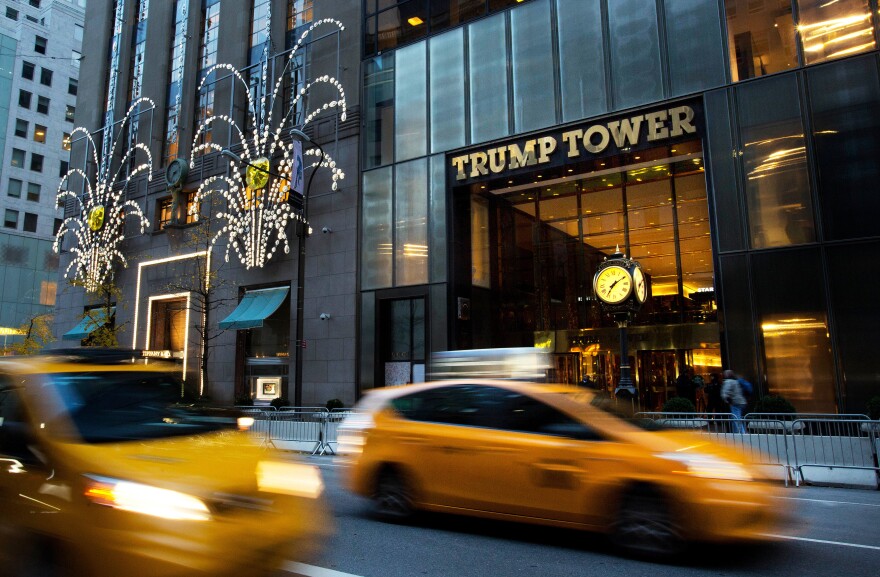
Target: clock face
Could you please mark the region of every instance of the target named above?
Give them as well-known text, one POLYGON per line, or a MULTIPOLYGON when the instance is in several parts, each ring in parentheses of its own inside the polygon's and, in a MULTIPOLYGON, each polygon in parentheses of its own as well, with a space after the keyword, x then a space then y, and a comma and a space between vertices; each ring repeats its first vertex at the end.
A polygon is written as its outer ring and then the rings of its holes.
POLYGON ((186 175, 186 165, 184 160, 180 159, 175 159, 166 167, 166 183, 172 187, 181 184, 186 175))
POLYGON ((98 232, 103 226, 104 222, 105 208, 101 205, 97 205, 91 209, 88 215, 87 220, 89 228, 94 232, 98 232))
POLYGON ((636 297, 640 303, 645 303, 647 296, 647 289, 646 280, 640 267, 636 267, 633 272, 633 276, 634 290, 636 297))
POLYGON ((612 304, 617 304, 622 302, 631 294, 633 286, 632 278, 627 270, 619 266, 609 266, 599 272, 594 281, 594 289, 598 298, 607 303, 612 304))

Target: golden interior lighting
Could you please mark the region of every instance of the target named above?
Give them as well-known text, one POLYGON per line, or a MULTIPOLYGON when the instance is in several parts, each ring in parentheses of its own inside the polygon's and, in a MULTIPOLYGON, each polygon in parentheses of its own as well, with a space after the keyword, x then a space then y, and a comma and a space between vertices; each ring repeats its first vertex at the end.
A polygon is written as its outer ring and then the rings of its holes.
POLYGON ((412 26, 418 26, 424 23, 424 22, 420 17, 416 16, 408 19, 407 22, 412 26))

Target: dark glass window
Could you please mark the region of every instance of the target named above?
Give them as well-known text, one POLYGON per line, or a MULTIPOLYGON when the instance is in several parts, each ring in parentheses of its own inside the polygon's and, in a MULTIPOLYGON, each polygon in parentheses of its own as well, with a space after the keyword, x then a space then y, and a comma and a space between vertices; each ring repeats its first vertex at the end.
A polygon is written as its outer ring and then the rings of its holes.
POLYGON ((37 221, 38 215, 31 213, 25 213, 23 223, 23 231, 28 232, 35 233, 37 229, 37 221))
POLYGON ((755 338, 753 328, 752 306, 747 257, 743 255, 721 256, 719 280, 724 334, 726 338, 727 366, 750 379, 757 375, 755 338))
POLYGON ((500 409, 504 400, 500 390, 494 387, 467 385, 459 385, 429 390, 392 400, 392 406, 405 417, 414 420, 466 426, 492 427, 497 425, 500 409))
POLYGON ((264 320, 262 327, 246 330, 246 357, 251 358, 269 358, 288 357, 290 350, 290 337, 291 333, 290 320, 291 315, 290 310, 290 293, 275 312, 264 320))
POLYGON ((34 202, 39 202, 41 194, 41 184, 29 182, 27 189, 27 200, 34 202))
POLYGON ((22 137, 27 137, 28 131, 28 125, 29 125, 28 121, 21 119, 16 119, 15 132, 14 131, 15 136, 22 137))
POLYGON ((880 120, 874 112, 880 107, 880 78, 875 57, 867 57, 848 60, 807 70, 807 76, 812 104, 812 123, 823 230, 826 239, 833 240, 880 235, 880 195, 865 193, 874 189, 880 178, 880 166, 877 162, 877 152, 880 148, 880 120))
POLYGON ((838 408, 833 376, 833 367, 819 250, 811 248, 756 253, 751 256, 753 282, 757 315, 756 323, 761 332, 768 390, 772 394, 780 395, 791 401, 799 412, 836 413, 838 408))
POLYGON ((731 153, 734 148, 730 109, 730 91, 721 90, 707 93, 705 97, 708 151, 713 173, 710 183, 709 195, 714 197, 714 202, 709 202, 715 213, 714 224, 721 252, 744 249, 745 245, 740 194, 740 190, 737 184, 736 161, 731 153))
POLYGON ((23 168, 25 163, 25 158, 26 154, 24 150, 13 148, 12 152, 12 156, 10 162, 11 166, 16 167, 23 168))
POLYGON ((384 11, 378 14, 378 51, 384 51, 427 36, 429 15, 428 17, 427 0, 410 0, 405 3, 384 11))
POLYGON ((46 86, 51 86, 52 83, 53 71, 45 68, 41 68, 40 83, 46 86))
POLYGON ((8 185, 7 194, 11 197, 16 198, 20 198, 22 189, 23 181, 16 179, 10 179, 8 185))
POLYGON ((46 97, 42 96, 38 96, 38 100, 36 110, 38 113, 45 114, 49 114, 50 99, 46 97))
POLYGON ((22 78, 29 80, 33 80, 35 75, 35 65, 32 63, 23 60, 22 65, 22 69, 21 74, 22 78))
POLYGON ((66 109, 65 116, 65 120, 69 122, 74 122, 75 111, 75 107, 67 104, 66 109))
POLYGON ((63 223, 63 219, 59 218, 55 218, 54 220, 52 236, 56 236, 61 227, 63 223))
POLYGON ((534 398, 511 391, 499 390, 505 402, 500 410, 500 414, 497 424, 498 428, 513 431, 565 437, 586 440, 600 440, 597 434, 582 423, 552 407, 534 398))
POLYGON ((799 104, 800 98, 796 76, 783 75, 744 84, 736 88, 742 146, 741 154, 745 175, 745 187, 752 248, 762 248, 815 242, 813 212, 807 163, 803 123, 799 104))
POLYGON ((725 80, 723 46, 724 38, 722 31, 718 3, 701 0, 664 0, 664 5, 670 81, 672 96, 677 96, 724 84, 725 80))
POLYGON ((78 80, 75 78, 70 78, 69 80, 68 93, 71 95, 77 95, 78 89, 78 80))
POLYGON ((6 17, 14 21, 17 21, 19 16, 19 12, 11 7, 7 7, 6 10, 6 17))
POLYGON ((59 177, 63 177, 66 176, 69 170, 69 161, 63 160, 60 161, 59 172, 59 177))
POLYGON ((563 120, 572 121, 608 111, 605 74, 605 45, 603 38, 601 6, 599 2, 585 2, 581 0, 557 0, 557 26, 559 38, 559 62, 563 120))
POLYGON ((42 172, 44 159, 43 155, 32 153, 31 157, 30 170, 37 172, 42 172))
POLYGON ((32 93, 24 90, 19 90, 19 96, 18 103, 20 107, 24 108, 29 109, 31 105, 32 93))
POLYGON ((481 16, 486 14, 486 4, 485 0, 432 0, 430 6, 430 18, 431 32, 435 33, 447 28, 456 26, 467 21, 481 16))
POLYGON ((35 39, 34 51, 40 54, 46 54, 47 48, 47 39, 40 36, 36 36, 35 39))
POLYGON ((4 227, 7 228, 16 229, 18 225, 18 218, 19 214, 17 210, 7 209, 5 210, 4 227))
POLYGON ((797 0, 798 10, 798 28, 805 64, 811 64, 873 50, 875 46, 873 35, 872 11, 869 0, 838 0, 830 2, 826 0, 797 0))
POLYGON ((840 410, 849 413, 866 413, 866 402, 877 393, 876 331, 880 323, 880 302, 877 298, 877 288, 880 284, 880 267, 865 265, 876 261, 880 243, 828 247, 827 254, 828 276, 830 280, 830 299, 835 319, 841 373, 843 377, 845 405, 840 410), (860 271, 858 282, 852 282, 853 271, 860 271))

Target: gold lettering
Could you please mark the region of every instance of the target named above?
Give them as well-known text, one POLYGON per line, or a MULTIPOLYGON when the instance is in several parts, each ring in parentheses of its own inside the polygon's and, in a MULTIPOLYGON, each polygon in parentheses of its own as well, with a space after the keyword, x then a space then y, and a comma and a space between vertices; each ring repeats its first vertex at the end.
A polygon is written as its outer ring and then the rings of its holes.
POLYGON ((496 174, 501 172, 505 169, 506 161, 506 147, 501 147, 488 150, 489 166, 491 172, 496 174))
POLYGON ((579 139, 583 137, 583 130, 581 129, 568 131, 562 134, 563 141, 568 145, 567 157, 572 158, 580 156, 580 150, 577 144, 579 139))
POLYGON ((484 176, 488 175, 488 171, 486 165, 488 158, 487 154, 483 152, 475 152, 470 155, 470 159, 472 166, 470 177, 473 178, 480 176, 484 176))
POLYGON ((692 108, 688 106, 683 106, 675 108, 669 110, 672 120, 671 137, 679 136, 685 133, 692 134, 696 132, 696 128, 692 123, 694 116, 694 112, 692 108))
POLYGON ((610 138, 608 130, 603 125, 593 125, 585 131, 583 138, 584 146, 588 152, 596 154, 605 150, 609 144, 610 138), (593 144, 592 136, 596 134, 600 135, 600 140, 597 144, 593 144))
POLYGON ((456 180, 462 180, 466 179, 465 166, 468 159, 467 155, 463 156, 455 157, 452 160, 452 165, 457 169, 456 176, 456 180))
POLYGON ((548 136, 537 139, 537 141, 540 151, 538 162, 541 163, 545 163, 550 160, 549 156, 556 150, 557 142, 555 138, 548 136))
POLYGON ((509 169, 515 169, 536 164, 537 162, 534 148, 535 142, 531 140, 524 143, 524 150, 521 150, 517 144, 511 144, 507 146, 510 158, 509 165, 509 169))
POLYGON ((614 139, 616 144, 619 148, 623 148, 627 146, 632 146, 638 143, 639 132, 644 116, 640 115, 632 118, 609 122, 608 127, 614 139))
POLYGON ((668 117, 668 113, 665 111, 659 111, 654 113, 646 114, 645 117, 648 123, 647 138, 648 141, 652 141, 669 137, 669 132, 664 123, 668 117))

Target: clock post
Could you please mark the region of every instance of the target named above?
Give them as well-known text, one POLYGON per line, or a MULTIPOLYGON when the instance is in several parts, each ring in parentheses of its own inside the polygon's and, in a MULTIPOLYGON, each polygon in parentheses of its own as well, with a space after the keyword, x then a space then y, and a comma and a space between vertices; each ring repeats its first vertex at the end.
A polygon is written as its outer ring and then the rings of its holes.
POLYGON ((628 352, 628 324, 631 314, 638 312, 647 298, 647 286, 644 274, 639 263, 620 252, 619 246, 614 253, 600 264, 593 278, 593 292, 604 313, 612 315, 620 331, 620 377, 614 396, 627 396, 634 399, 638 394, 631 373, 628 352))

